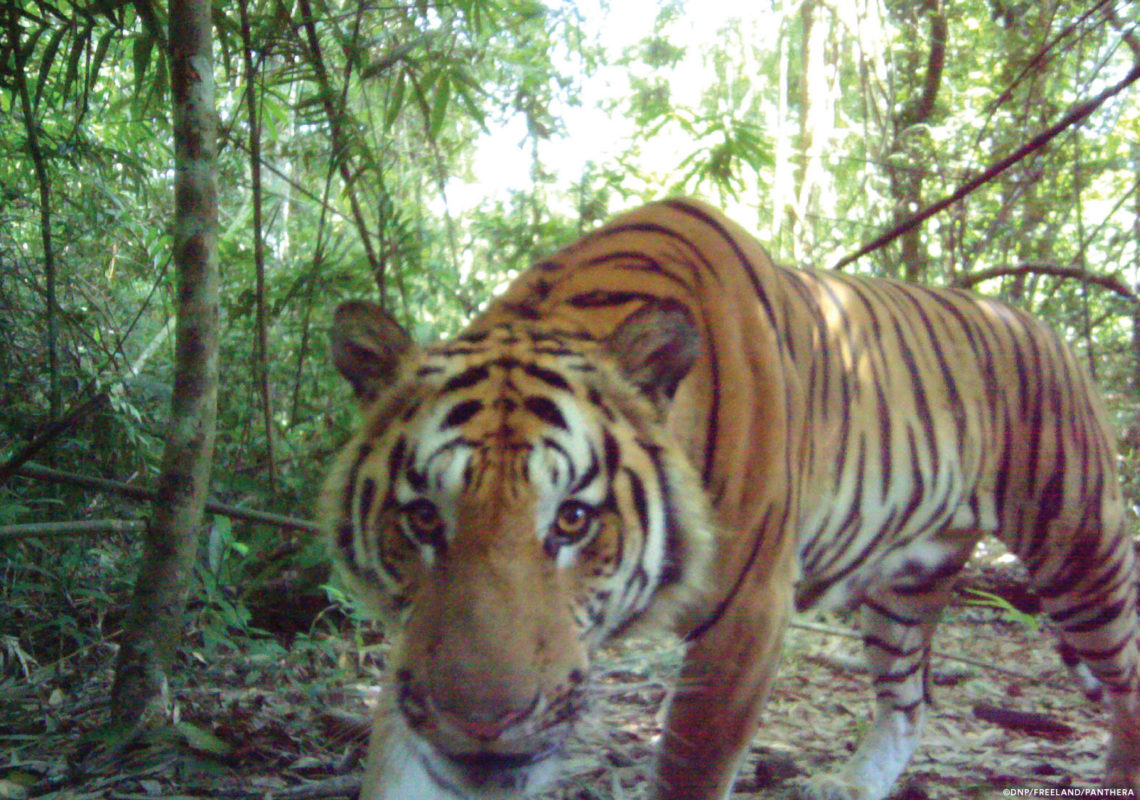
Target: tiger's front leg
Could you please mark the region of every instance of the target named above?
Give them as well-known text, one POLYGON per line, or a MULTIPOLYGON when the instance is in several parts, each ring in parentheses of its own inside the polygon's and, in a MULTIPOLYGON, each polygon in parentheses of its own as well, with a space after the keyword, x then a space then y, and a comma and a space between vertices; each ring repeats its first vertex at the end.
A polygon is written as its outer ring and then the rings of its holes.
POLYGON ((723 800, 728 797, 759 722, 760 714, 778 665, 782 640, 791 609, 790 587, 777 584, 764 586, 759 579, 744 584, 720 620, 688 647, 675 695, 668 712, 656 773, 658 800, 723 800))
POLYGON ((848 760, 834 773, 817 776, 800 782, 797 795, 804 800, 877 800, 887 797, 918 746, 926 719, 929 700, 926 679, 932 633, 953 588, 954 578, 972 552, 973 538, 967 538, 967 545, 944 560, 938 569, 905 583, 875 591, 865 600, 860 612, 860 624, 864 639, 864 648, 876 695, 876 710, 873 722, 848 760))

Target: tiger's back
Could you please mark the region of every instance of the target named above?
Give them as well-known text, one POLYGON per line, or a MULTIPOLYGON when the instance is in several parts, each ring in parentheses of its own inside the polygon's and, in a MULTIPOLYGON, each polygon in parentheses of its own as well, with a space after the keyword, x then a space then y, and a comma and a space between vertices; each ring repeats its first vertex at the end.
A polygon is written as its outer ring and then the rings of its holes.
MULTIPOLYGON (((595 512, 612 504, 615 527, 624 513, 628 522, 610 550, 616 558, 680 565, 704 550, 680 531, 654 539, 645 520, 692 505, 690 522, 704 516, 681 474, 651 454, 676 452, 697 474, 716 529, 707 581, 694 569, 682 581, 700 589, 699 599, 673 602, 655 571, 631 567, 648 605, 670 605, 676 629, 690 640, 657 771, 661 798, 723 798, 729 793, 777 665, 782 633, 792 606, 843 605, 859 608, 880 711, 857 751, 836 774, 804 784, 803 795, 820 798, 884 797, 916 746, 926 709, 923 674, 934 624, 955 576, 980 536, 995 532, 1024 560, 1062 635, 1108 688, 1114 715, 1107 784, 1134 789, 1140 780, 1134 563, 1124 528, 1112 440, 1091 384, 1071 354, 1044 325, 1002 304, 966 293, 776 266, 753 238, 717 212, 696 202, 668 201, 633 211, 527 271, 451 345, 488 363, 504 363, 503 343, 527 340, 520 363, 539 357, 540 339, 570 360, 542 364, 556 377, 531 390, 534 430, 518 447, 537 453, 555 428, 564 453, 613 429, 623 444, 596 447, 612 501, 586 503, 595 512), (573 363, 619 366, 605 382, 576 384, 573 363), (644 451, 638 465, 618 457, 644 451)), ((547 604, 619 604, 612 589, 565 585, 557 570, 591 555, 582 550, 548 564, 540 549, 516 549, 516 558, 534 559, 532 587, 549 586, 547 604)), ((473 495, 477 473, 448 490, 467 523, 442 527, 480 554, 498 549, 499 516, 473 495)), ((373 797, 401 797, 391 740, 425 733, 417 716, 433 698, 400 707, 409 728, 374 747, 373 797)), ((527 520, 544 504, 541 471, 533 458, 512 485, 527 487, 527 520)), ((476 789, 478 785, 506 785, 467 771, 463 787, 442 781, 439 796, 523 796, 476 789)), ((361 479, 330 484, 327 508, 351 508, 361 479)), ((479 747, 468 737, 459 752, 520 753, 500 746, 513 725, 503 725, 479 747)), ((478 386, 480 409, 505 401, 505 389, 527 379, 478 386)), ((416 416, 387 414, 370 424, 390 439, 416 416)), ((339 545, 351 569, 369 532, 359 528, 339 545)), ((441 631, 410 623, 419 640, 409 651, 430 654, 441 631)), ((437 418, 458 413, 462 399, 441 393, 437 418)), ((596 640, 589 620, 569 623, 579 640, 596 640)), ((451 612, 433 616, 451 627, 479 619, 451 612)), ((393 393, 415 391, 416 379, 404 374, 393 393)), ((426 573, 451 569, 434 550, 426 573)), ((519 710, 518 730, 544 724, 519 710)), ((611 632, 638 615, 615 612, 611 632)), ((431 746, 451 759, 460 758, 436 737, 431 746)), ((469 586, 472 605, 492 583, 469 586)))
POLYGON ((857 605, 867 587, 890 579, 890 575, 938 570, 941 556, 977 534, 995 534, 1032 566, 1041 592, 1052 596, 1073 580, 1068 572, 1047 578, 1040 570, 1059 537, 1069 554, 1053 563, 1070 571, 1091 534, 1122 550, 1123 505, 1116 474, 1116 453, 1103 410, 1084 369, 1051 329, 1017 309, 961 291, 932 289, 893 282, 800 271, 789 275, 803 301, 802 317, 814 320, 811 341, 789 336, 793 362, 810 364, 799 371, 810 396, 797 427, 812 432, 803 445, 801 477, 805 499, 798 533, 805 580, 798 593, 797 604, 857 605), (944 532, 933 542, 929 531, 944 532))

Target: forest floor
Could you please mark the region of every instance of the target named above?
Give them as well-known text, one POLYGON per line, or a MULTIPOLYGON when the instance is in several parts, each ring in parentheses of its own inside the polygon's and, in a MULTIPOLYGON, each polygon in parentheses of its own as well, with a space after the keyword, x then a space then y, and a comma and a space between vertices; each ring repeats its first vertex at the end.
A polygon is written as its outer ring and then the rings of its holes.
MULTIPOLYGON (((352 644, 299 638, 289 647, 233 641, 187 648, 172 706, 176 727, 161 726, 121 749, 105 726, 114 650, 107 644, 48 669, 27 663, 14 676, 12 647, 5 650, 5 677, 0 677, 0 798, 128 799, 353 797, 363 749, 359 726, 344 722, 342 712, 362 719, 379 680, 352 644)), ((1097 786, 1106 745, 1106 713, 1084 697, 1056 655, 1052 633, 1035 628, 1022 614, 969 604, 960 592, 935 636, 935 705, 920 748, 894 791, 896 800, 1005 797, 1034 788, 1036 796, 1061 796, 1097 786), (974 708, 984 705, 1040 714, 1062 725, 1054 733, 1030 732, 999 726, 975 717, 974 708)), ((832 632, 844 624, 832 619, 792 629, 763 725, 737 783, 734 798, 791 798, 795 779, 836 768, 872 717, 868 676, 857 668, 859 641, 832 632)), ((659 709, 680 656, 679 646, 671 642, 638 638, 605 650, 597 668, 595 712, 582 724, 565 765, 567 776, 544 800, 640 800, 649 796, 647 778, 653 749, 660 732, 659 709)))

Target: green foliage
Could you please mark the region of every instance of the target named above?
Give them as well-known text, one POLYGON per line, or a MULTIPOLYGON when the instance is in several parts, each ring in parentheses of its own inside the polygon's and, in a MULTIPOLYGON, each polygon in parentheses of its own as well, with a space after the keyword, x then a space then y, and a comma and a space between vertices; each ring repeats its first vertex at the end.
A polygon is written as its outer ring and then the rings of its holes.
POLYGON ((1039 633, 1041 626, 1041 621, 1036 615, 1024 612, 1018 609, 1002 596, 974 588, 967 588, 966 591, 976 599, 967 599, 965 604, 993 609, 1001 611, 1006 620, 1017 624, 1023 627, 1033 634, 1039 633))
POLYGON ((773 156, 766 140, 757 126, 730 118, 718 118, 694 120, 677 117, 679 124, 702 148, 685 157, 678 166, 682 175, 672 190, 679 193, 699 193, 707 181, 723 196, 733 196, 746 188, 742 172, 747 169, 758 175, 763 168, 773 166, 773 156))
MULTIPOLYGON (((15 642, 28 659, 43 665, 63 664, 100 641, 105 617, 128 592, 135 565, 134 556, 121 548, 121 539, 109 538, 95 542, 52 539, 28 539, 0 544, 0 601, 7 610, 0 620, 0 637, 15 642)), ((50 503, 40 499, 29 503, 29 512, 49 519, 65 507, 62 500, 50 503)))

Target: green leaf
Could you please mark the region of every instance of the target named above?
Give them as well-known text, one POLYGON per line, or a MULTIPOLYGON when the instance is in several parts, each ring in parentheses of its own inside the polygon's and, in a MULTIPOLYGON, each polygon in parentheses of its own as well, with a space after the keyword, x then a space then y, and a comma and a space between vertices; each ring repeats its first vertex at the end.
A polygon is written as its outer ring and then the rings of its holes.
POLYGON ((392 92, 388 95, 387 102, 387 106, 385 111, 384 124, 386 128, 391 128, 397 119, 403 106, 406 87, 407 85, 407 77, 405 71, 400 71, 395 78, 395 85, 392 92))
POLYGON ((435 95, 430 117, 429 128, 429 136, 433 141, 438 139, 446 119, 446 114, 451 95, 450 82, 446 75, 441 75, 435 95))
POLYGON ((60 90, 63 95, 68 95, 77 82, 80 62, 89 44, 94 27, 93 19, 87 25, 81 33, 77 35, 72 45, 64 80, 60 90))
POLYGON ((486 132, 488 131, 486 124, 486 113, 475 97, 475 92, 479 91, 479 87, 471 81, 470 76, 465 72, 461 72, 456 75, 465 78, 453 84, 454 92, 470 117, 486 132))
POLYGON ((33 104, 36 108, 40 105, 44 90, 48 83, 48 77, 55 63, 56 56, 61 45, 63 37, 69 29, 65 26, 56 30, 49 39, 42 54, 33 104))
POLYGON ((135 88, 136 94, 143 94, 144 79, 147 73, 155 41, 146 32, 135 37, 132 48, 132 57, 134 69, 135 88))
POLYGON ((196 752, 217 756, 229 756, 233 751, 233 746, 206 730, 188 722, 183 721, 178 723, 174 726, 177 733, 185 745, 196 752))
POLYGON ((1041 622, 1036 616, 1019 610, 1004 597, 982 590, 970 587, 965 591, 980 599, 967 599, 965 604, 990 608, 1002 611, 1007 619, 1018 623, 1035 633, 1041 628, 1041 622))
POLYGON ((90 90, 95 84, 98 78, 101 67, 107 51, 112 40, 118 38, 119 32, 113 29, 104 32, 97 42, 90 69, 87 76, 87 89, 90 90))

